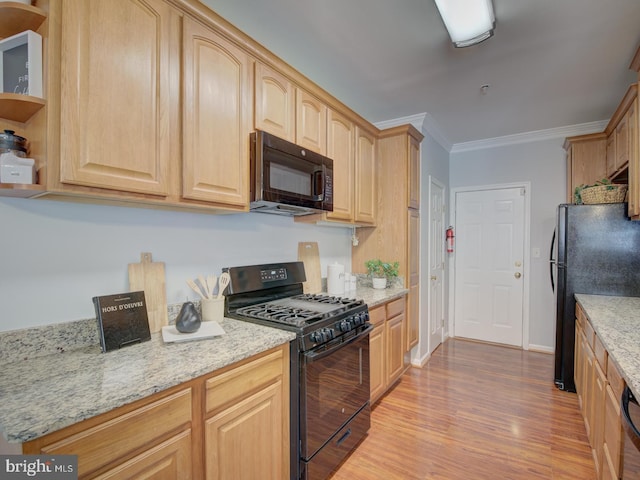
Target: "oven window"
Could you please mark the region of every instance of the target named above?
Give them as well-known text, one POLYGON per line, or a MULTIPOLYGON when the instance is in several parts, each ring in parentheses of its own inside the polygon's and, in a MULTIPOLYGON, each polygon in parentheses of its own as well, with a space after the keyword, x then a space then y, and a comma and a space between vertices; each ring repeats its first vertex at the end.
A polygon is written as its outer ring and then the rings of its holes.
POLYGON ((359 339, 320 359, 312 360, 305 358, 302 377, 303 407, 302 429, 303 437, 303 456, 309 458, 356 413, 369 401, 370 395, 369 368, 369 338, 368 334, 359 339))

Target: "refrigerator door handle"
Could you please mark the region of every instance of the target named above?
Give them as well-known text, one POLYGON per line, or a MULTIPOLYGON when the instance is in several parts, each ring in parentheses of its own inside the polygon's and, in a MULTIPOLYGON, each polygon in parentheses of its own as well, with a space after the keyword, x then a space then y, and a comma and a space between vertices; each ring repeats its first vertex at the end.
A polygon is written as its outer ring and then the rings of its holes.
POLYGON ((553 293, 554 291, 555 293, 555 285, 553 273, 553 268, 555 264, 556 266, 556 261, 553 257, 556 238, 556 229, 554 229, 551 242, 549 258, 550 266, 550 279, 553 293))

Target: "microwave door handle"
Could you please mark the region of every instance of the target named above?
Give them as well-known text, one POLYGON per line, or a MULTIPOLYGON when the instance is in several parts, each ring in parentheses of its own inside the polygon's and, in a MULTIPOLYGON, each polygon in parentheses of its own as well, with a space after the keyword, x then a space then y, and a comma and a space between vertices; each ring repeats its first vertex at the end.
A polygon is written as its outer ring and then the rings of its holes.
POLYGON ((325 183, 326 173, 326 169, 325 165, 322 165, 320 170, 315 170, 313 173, 314 180, 313 185, 314 192, 312 197, 314 201, 324 201, 325 183), (319 174, 320 176, 320 192, 319 194, 316 188, 318 184, 316 180, 319 174))

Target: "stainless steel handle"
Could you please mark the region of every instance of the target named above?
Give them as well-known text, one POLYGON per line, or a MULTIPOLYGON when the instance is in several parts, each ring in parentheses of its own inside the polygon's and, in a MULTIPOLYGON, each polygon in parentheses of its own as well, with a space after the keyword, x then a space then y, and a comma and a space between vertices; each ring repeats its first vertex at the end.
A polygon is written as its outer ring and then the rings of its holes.
POLYGON ((522 277, 520 276, 522 276, 520 272, 516 272, 514 275, 515 278, 518 279, 522 277))

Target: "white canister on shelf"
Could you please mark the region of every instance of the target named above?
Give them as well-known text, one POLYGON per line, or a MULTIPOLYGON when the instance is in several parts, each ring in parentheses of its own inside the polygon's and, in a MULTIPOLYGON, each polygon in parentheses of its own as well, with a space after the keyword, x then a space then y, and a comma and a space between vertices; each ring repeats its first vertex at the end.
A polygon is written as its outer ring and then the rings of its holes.
POLYGON ((327 293, 330 295, 342 295, 344 292, 344 265, 338 264, 337 262, 332 264, 328 265, 327 270, 327 293))

